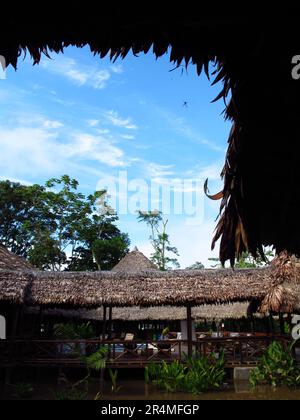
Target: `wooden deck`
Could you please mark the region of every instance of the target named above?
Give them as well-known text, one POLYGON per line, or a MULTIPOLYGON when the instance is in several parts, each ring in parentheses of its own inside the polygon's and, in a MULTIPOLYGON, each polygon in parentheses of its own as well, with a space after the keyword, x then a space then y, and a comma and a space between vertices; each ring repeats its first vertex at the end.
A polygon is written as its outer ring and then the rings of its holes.
MULTIPOLYGON (((17 340, 13 342, 0 340, 0 367, 12 366, 45 367, 85 367, 84 356, 91 354, 103 347, 107 348, 107 366, 117 368, 143 368, 151 363, 171 362, 175 360, 183 361, 188 353, 189 343, 185 340, 152 341, 138 340, 131 341, 73 340, 17 340)), ((289 340, 280 336, 250 336, 248 337, 210 338, 204 338, 192 342, 192 353, 200 356, 212 354, 219 355, 224 351, 226 367, 231 368, 239 366, 255 366, 259 358, 271 342, 276 340, 288 345, 289 340)))

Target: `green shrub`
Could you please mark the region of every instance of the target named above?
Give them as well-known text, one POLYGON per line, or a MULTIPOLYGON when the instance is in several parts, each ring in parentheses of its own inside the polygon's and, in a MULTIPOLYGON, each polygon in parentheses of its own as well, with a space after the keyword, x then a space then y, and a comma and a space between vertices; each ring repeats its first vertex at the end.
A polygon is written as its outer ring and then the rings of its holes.
POLYGON ((100 349, 90 355, 86 357, 83 357, 83 360, 86 364, 87 369, 90 370, 94 370, 99 371, 106 368, 106 360, 108 351, 106 347, 101 347, 100 349))
POLYGON ((31 397, 34 391, 32 384, 23 382, 20 382, 12 386, 15 388, 14 393, 14 397, 15 397, 20 400, 25 399, 27 399, 31 397))
POLYGON ((185 367, 177 361, 175 361, 169 364, 165 362, 158 364, 153 364, 148 367, 149 376, 153 381, 153 383, 161 389, 170 392, 174 392, 179 391, 183 389, 186 367, 185 367))
POLYGON ((222 386, 225 375, 224 364, 224 355, 223 353, 219 359, 214 356, 207 357, 193 358, 189 358, 187 361, 187 365, 188 369, 185 378, 184 386, 186 391, 196 394, 212 390, 218 389, 222 386))
POLYGON ((95 332, 90 322, 80 324, 68 323, 62 323, 54 325, 54 336, 59 339, 66 340, 78 340, 91 339, 95 336, 95 332))
POLYGON ((257 368, 252 371, 250 375, 250 382, 252 386, 263 385, 270 385, 274 387, 283 386, 287 386, 291 387, 300 385, 300 372, 292 354, 291 347, 285 349, 281 343, 273 342, 268 348, 266 352, 262 357, 257 368))
POLYGON ((183 391, 195 394, 212 390, 219 389, 222 385, 225 376, 224 363, 224 354, 218 359, 213 356, 209 358, 204 357, 198 358, 187 358, 186 362, 182 363, 175 361, 169 364, 165 362, 158 364, 152 364, 145 370, 145 377, 146 381, 152 380, 153 383, 160 388, 168 392, 174 392, 183 391))

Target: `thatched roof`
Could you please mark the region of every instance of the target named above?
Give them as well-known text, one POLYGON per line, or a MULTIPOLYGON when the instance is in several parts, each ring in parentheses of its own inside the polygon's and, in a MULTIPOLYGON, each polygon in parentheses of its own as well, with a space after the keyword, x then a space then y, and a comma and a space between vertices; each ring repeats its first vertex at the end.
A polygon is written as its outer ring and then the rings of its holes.
POLYGON ((273 283, 269 269, 257 269, 255 270, 201 270, 197 271, 185 270, 180 270, 168 272, 152 271, 145 271, 137 273, 113 272, 91 272, 87 273, 75 272, 29 272, 0 270, 0 301, 9 301, 21 304, 77 307, 95 308, 103 305, 120 306, 183 306, 189 304, 196 306, 206 304, 218 304, 234 302, 244 302, 252 300, 262 300, 273 283))
POLYGON ((226 116, 233 123, 225 166, 223 171, 224 185, 222 193, 221 217, 214 240, 221 239, 220 254, 221 261, 232 260, 247 248, 254 254, 265 245, 274 245, 278 252, 286 249, 291 254, 300 255, 300 228, 298 187, 300 183, 299 158, 299 109, 300 83, 291 77, 292 68, 291 61, 299 49, 298 40, 299 9, 287 3, 284 11, 274 5, 266 14, 262 11, 236 8, 233 13, 227 3, 205 12, 204 4, 181 4, 178 10, 172 6, 164 8, 161 1, 159 5, 149 4, 142 8, 129 2, 106 4, 87 0, 83 3, 74 1, 71 7, 64 9, 61 2, 57 8, 52 3, 41 16, 41 9, 25 2, 16 8, 14 3, 6 4, 0 27, 0 55, 4 56, 7 63, 16 66, 24 51, 29 52, 34 63, 39 63, 42 55, 50 55, 54 52, 62 52, 70 45, 81 47, 88 44, 93 54, 103 57, 109 54, 112 60, 118 57, 124 58, 131 50, 135 55, 152 51, 158 57, 170 51, 170 60, 177 66, 195 63, 199 75, 203 70, 208 74, 209 62, 213 59, 217 64, 216 80, 224 84, 218 98, 226 98, 230 91, 233 99, 226 105, 226 116), (271 65, 270 57, 275 57, 275 64, 271 65))
POLYGON ((13 253, 8 250, 3 246, 0 243, 0 269, 9 270, 27 270, 25 269, 32 270, 33 266, 23 258, 13 253))
MULTIPOLYGON (((112 313, 112 321, 175 321, 186 320, 187 316, 186 308, 182 307, 169 306, 161 307, 151 307, 147 308, 134 306, 130 308, 113 308, 112 313)), ((238 303, 223 305, 205 305, 192 308, 192 318, 195 320, 212 320, 239 319, 249 317, 248 307, 249 309, 249 303, 245 302, 246 303, 238 303)), ((58 317, 66 319, 70 319, 92 321, 103 321, 103 308, 93 310, 80 309, 76 310, 56 309, 48 309, 44 310, 43 315, 51 317, 58 317)), ((29 308, 26 313, 39 314, 39 309, 37 308, 29 308)))
POLYGON ((260 308, 260 312, 291 313, 300 313, 300 261, 294 257, 290 257, 286 252, 282 252, 273 262, 274 269, 272 275, 274 280, 272 285, 262 302, 260 308))
POLYGON ((135 249, 126 255, 112 270, 114 272, 136 272, 150 270, 157 270, 157 267, 142 253, 135 246, 135 249))

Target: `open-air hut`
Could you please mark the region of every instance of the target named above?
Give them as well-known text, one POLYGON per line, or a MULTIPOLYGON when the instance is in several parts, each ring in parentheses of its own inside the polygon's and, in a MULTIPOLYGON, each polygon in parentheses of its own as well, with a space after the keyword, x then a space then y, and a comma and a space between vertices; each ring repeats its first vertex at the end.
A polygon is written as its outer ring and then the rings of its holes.
MULTIPOLYGON (((269 268, 234 270, 229 269, 213 270, 178 270, 163 272, 156 270, 149 261, 135 249, 126 259, 131 265, 131 271, 126 271, 124 261, 119 265, 122 269, 109 272, 44 272, 35 270, 25 262, 14 256, 13 261, 19 261, 19 267, 2 264, 0 271, 0 303, 2 308, 17 308, 22 309, 30 307, 39 308, 41 314, 48 309, 78 311, 81 317, 88 317, 92 314, 106 313, 106 322, 110 317, 105 308, 114 308, 110 319, 132 320, 162 318, 171 320, 176 318, 180 320, 188 319, 190 327, 192 320, 204 317, 209 318, 209 313, 230 309, 226 305, 231 304, 233 310, 237 309, 236 303, 243 304, 245 311, 251 301, 251 307, 266 312, 287 312, 294 313, 299 311, 299 265, 296 259, 285 258, 283 253, 269 268), (133 262, 135 258, 146 265, 146 270, 135 271, 133 262)), ((11 253, 2 250, 2 255, 12 258, 11 253)), ((188 337, 192 337, 191 327, 187 332, 188 337)))
MULTIPOLYGON (((122 330, 140 330, 139 334, 161 331, 167 326, 171 331, 178 331, 186 330, 187 311, 185 307, 175 306, 152 307, 138 306, 126 307, 109 307, 109 316, 105 307, 91 310, 87 309, 68 310, 64 309, 48 309, 43 312, 45 317, 53 321, 52 319, 84 321, 92 321, 97 324, 101 323, 108 318, 108 325, 111 330, 119 331, 122 330)), ((203 305, 191 308, 191 319, 195 322, 206 322, 230 320, 239 320, 251 316, 249 302, 235 303, 215 305, 203 305)), ((145 255, 135 248, 132 252, 128 253, 111 271, 125 274, 134 273, 138 274, 144 271, 157 271, 156 267, 145 255)), ((33 313, 38 311, 31 308, 29 312, 33 313)))

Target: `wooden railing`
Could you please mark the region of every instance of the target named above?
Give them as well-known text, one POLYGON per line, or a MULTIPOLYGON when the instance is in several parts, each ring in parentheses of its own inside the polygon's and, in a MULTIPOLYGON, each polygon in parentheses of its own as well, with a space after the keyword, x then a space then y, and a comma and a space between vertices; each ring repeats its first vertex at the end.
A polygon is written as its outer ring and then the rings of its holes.
MULTIPOLYGON (((84 366, 84 357, 92 354, 102 347, 107 348, 107 365, 116 367, 135 366, 144 366, 152 362, 156 363, 163 361, 170 362, 174 360, 184 361, 188 352, 188 340, 182 340, 153 341, 141 340, 126 341, 92 340, 17 340, 13 342, 0 340, 0 365, 14 364, 36 366, 84 366)), ((288 341, 285 337, 273 336, 251 337, 211 338, 198 339, 192 342, 192 353, 201 356, 207 356, 211 354, 219 355, 224 351, 226 366, 255 365, 270 343, 275 340, 288 346, 288 341)))

